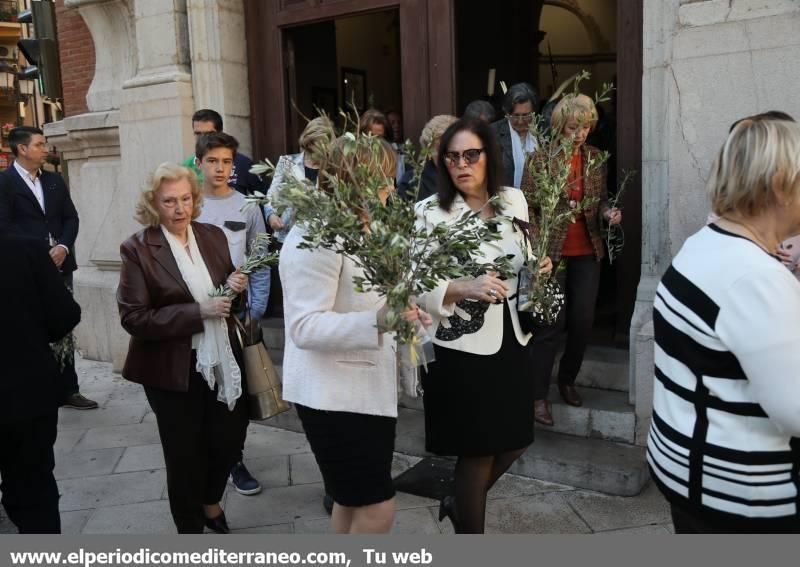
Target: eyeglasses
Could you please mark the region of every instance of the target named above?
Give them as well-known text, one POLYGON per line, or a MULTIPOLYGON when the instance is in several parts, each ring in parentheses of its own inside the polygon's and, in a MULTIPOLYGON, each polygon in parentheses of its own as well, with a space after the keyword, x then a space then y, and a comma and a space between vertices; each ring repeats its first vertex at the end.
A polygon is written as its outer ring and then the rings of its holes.
POLYGON ((515 122, 526 122, 531 121, 534 117, 536 113, 530 112, 532 113, 516 114, 506 114, 507 119, 511 120, 515 122))
POLYGON ((484 147, 479 149, 468 149, 461 153, 455 152, 446 152, 444 155, 445 161, 448 167, 457 167, 460 163, 462 158, 467 165, 472 165, 479 161, 481 154, 486 151, 484 147))
POLYGON ((33 148, 39 150, 49 150, 50 146, 51 145, 47 142, 36 142, 38 143, 28 144, 19 144, 20 146, 24 146, 29 148, 33 148))

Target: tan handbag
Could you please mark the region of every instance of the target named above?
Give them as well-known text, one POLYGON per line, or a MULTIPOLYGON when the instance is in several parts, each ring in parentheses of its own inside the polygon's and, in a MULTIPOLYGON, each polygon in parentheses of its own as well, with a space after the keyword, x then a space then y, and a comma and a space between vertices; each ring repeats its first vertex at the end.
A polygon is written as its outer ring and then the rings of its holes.
MULTIPOLYGON (((248 332, 244 325, 235 317, 237 324, 237 331, 242 347, 247 387, 249 416, 254 420, 264 420, 289 410, 289 404, 283 400, 281 381, 262 340, 260 330, 248 332)), ((248 325, 252 330, 252 323, 248 325)))

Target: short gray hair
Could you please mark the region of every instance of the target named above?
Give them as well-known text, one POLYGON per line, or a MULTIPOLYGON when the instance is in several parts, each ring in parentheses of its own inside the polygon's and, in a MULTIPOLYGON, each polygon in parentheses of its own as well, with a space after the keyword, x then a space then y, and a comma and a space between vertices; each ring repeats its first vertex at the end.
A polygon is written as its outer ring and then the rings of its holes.
POLYGON ((536 108, 538 101, 538 96, 534 87, 527 83, 518 83, 511 86, 508 90, 503 101, 502 110, 507 114, 511 114, 515 105, 529 102, 536 108))
POLYGON ((474 100, 467 105, 464 112, 464 117, 479 119, 484 119, 483 116, 490 123, 495 121, 496 111, 492 104, 484 100, 474 100))
POLYGON ((198 181, 198 177, 192 169, 170 162, 164 162, 157 167, 153 174, 149 177, 147 186, 141 191, 136 205, 134 219, 143 225, 157 228, 160 224, 160 218, 155 201, 157 193, 163 183, 178 181, 184 178, 190 183, 193 202, 192 221, 200 215, 203 201, 203 195, 198 181))

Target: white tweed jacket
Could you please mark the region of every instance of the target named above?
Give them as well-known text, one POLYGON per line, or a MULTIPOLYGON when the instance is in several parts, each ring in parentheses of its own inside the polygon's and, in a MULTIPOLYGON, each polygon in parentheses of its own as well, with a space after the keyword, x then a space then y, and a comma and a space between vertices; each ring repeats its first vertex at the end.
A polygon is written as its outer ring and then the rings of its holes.
MULTIPOLYGON (((443 281, 434 289, 418 298, 419 305, 433 317, 432 331, 436 332, 435 344, 455 350, 482 355, 491 355, 499 352, 503 339, 503 304, 490 305, 468 300, 455 304, 445 304, 444 300, 450 281, 443 281), (443 334, 443 328, 453 330, 443 334)), ((478 259, 482 262, 490 262, 502 255, 513 255, 511 262, 515 274, 519 274, 524 262, 524 247, 528 246, 522 234, 512 223, 513 217, 526 222, 529 218, 527 203, 521 190, 511 187, 503 187, 501 191, 502 218, 499 229, 502 236, 500 240, 482 243, 478 259)), ((438 207, 438 196, 435 195, 417 204, 416 209, 418 226, 424 226, 430 232, 437 224, 454 222, 469 209, 461 195, 457 196, 449 212, 438 207), (432 202, 437 206, 430 207, 432 202)), ((518 277, 509 278, 510 296, 508 301, 515 337, 520 345, 527 345, 532 335, 523 332, 519 323, 516 305, 518 277)))
POLYGON ((376 325, 376 312, 385 302, 377 293, 359 293, 354 289, 353 277, 361 271, 348 259, 330 250, 319 249, 311 251, 298 248, 304 233, 303 227, 297 224, 288 234, 280 256, 280 271, 283 284, 286 338, 283 369, 283 395, 286 400, 315 409, 397 417, 397 366, 393 337, 379 335, 376 325))

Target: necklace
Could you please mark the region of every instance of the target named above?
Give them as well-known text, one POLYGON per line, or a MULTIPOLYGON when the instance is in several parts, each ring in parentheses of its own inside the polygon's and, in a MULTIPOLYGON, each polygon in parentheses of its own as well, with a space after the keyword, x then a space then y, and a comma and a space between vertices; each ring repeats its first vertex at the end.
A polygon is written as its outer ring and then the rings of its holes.
POLYGON ((752 237, 752 241, 760 247, 766 252, 771 255, 774 255, 777 248, 777 244, 771 248, 759 235, 756 230, 752 228, 749 224, 742 221, 735 220, 728 217, 722 217, 722 219, 733 224, 738 225, 745 229, 752 237))
POLYGON ((579 153, 572 155, 571 162, 570 172, 568 176, 568 184, 567 188, 568 196, 568 205, 570 209, 576 209, 583 197, 583 187, 578 185, 581 178, 582 162, 582 157, 579 153), (576 165, 576 157, 577 159, 577 168, 572 166, 576 165))

